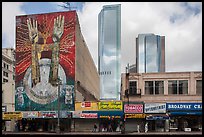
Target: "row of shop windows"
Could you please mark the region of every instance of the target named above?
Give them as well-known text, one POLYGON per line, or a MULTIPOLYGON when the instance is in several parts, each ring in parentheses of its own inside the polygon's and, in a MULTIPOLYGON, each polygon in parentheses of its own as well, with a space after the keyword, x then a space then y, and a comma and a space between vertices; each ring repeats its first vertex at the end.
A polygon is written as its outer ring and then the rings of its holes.
MULTIPOLYGON (((188 80, 171 80, 169 81, 168 82, 168 94, 188 94, 188 80)), ((149 95, 164 94, 164 81, 145 81, 145 94, 149 95)), ((130 81, 129 84, 129 95, 133 95, 137 94, 137 81, 130 81)), ((196 94, 198 95, 202 95, 202 80, 196 80, 196 94)))

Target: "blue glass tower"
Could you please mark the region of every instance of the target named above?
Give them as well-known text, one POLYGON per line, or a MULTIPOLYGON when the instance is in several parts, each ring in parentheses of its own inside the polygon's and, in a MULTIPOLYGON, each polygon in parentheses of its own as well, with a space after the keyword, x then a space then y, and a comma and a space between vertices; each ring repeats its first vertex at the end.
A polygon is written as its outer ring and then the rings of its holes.
POLYGON ((121 78, 120 80, 121 74, 121 65, 120 61, 121 57, 121 6, 122 5, 119 4, 115 5, 109 5, 103 6, 103 8, 99 14, 98 17, 98 70, 100 77, 100 99, 103 100, 120 100, 120 96, 121 78))
POLYGON ((149 34, 139 34, 137 39, 136 37, 136 59, 137 73, 141 73, 156 72, 165 72, 165 36, 161 36, 152 34, 151 33, 149 34))

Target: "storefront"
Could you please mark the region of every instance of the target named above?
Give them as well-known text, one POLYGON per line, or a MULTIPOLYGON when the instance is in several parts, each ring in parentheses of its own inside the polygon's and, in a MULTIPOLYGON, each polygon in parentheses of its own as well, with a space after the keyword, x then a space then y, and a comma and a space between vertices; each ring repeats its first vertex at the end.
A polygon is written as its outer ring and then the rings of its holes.
POLYGON ((128 132, 144 132, 145 124, 145 114, 143 112, 143 103, 133 102, 132 102, 128 104, 124 104, 124 108, 125 120, 125 131, 128 132))
POLYGON ((72 119, 73 117, 72 122, 73 122, 72 131, 74 132, 92 132, 93 130, 94 125, 96 122, 97 127, 99 127, 99 123, 97 111, 78 111, 80 110, 72 112, 72 119))
POLYGON ((96 122, 97 126, 98 127, 99 127, 98 112, 98 102, 89 101, 86 101, 82 102, 75 102, 75 111, 72 112, 72 122, 71 131, 73 132, 78 131, 80 132, 85 131, 89 132, 93 131, 93 127, 96 122))
POLYGON ((146 121, 145 125, 148 127, 147 131, 166 132, 170 131, 169 130, 169 117, 167 113, 166 115, 166 103, 145 103, 144 111, 146 115, 146 121))
POLYGON ((198 131, 202 130, 202 103, 167 103, 167 111, 170 116, 170 131, 198 131))
POLYGON ((22 113, 20 112, 3 112, 2 115, 2 119, 5 125, 3 126, 5 126, 4 129, 6 131, 18 131, 19 127, 19 123, 18 125, 19 121, 23 120, 22 119, 22 113))

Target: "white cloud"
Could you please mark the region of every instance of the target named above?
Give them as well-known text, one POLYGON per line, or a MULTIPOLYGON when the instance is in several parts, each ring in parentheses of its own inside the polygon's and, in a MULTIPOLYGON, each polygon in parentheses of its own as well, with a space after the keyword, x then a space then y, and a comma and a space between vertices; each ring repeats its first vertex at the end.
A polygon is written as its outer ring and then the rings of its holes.
MULTIPOLYGON (((187 4, 175 2, 152 2, 154 3, 146 2, 126 2, 122 3, 118 2, 88 2, 84 4, 82 11, 78 11, 78 15, 81 28, 83 35, 96 66, 98 66, 98 15, 104 5, 121 4, 121 71, 125 73, 125 67, 127 63, 134 64, 135 62, 135 55, 136 37, 141 33, 153 33, 159 35, 165 36, 166 51, 166 71, 202 71, 202 2, 192 2, 187 4), (200 10, 200 14, 195 14, 196 9, 200 10), (170 22, 172 19, 174 23, 170 22)), ((3 47, 14 47, 15 41, 15 15, 25 14, 21 7, 24 3, 16 2, 8 3, 3 1, 2 6, 2 33, 3 43, 3 47)), ((63 11, 55 2, 56 7, 59 11, 63 11)))
POLYGON ((15 48, 15 23, 16 15, 22 15, 26 13, 21 9, 21 6, 24 4, 21 2, 3 2, 2 5, 2 47, 6 47, 15 48))
MULTIPOLYGON (((188 8, 177 2, 163 3, 159 3, 155 2, 151 3, 147 2, 126 2, 121 4, 121 67, 121 71, 125 73, 125 67, 127 63, 134 64, 135 62, 135 53, 136 37, 141 33, 153 33, 159 35, 165 36, 166 56, 166 71, 170 72, 173 71, 202 71, 202 8, 202 3, 187 3, 194 8, 196 6, 200 8, 201 13, 195 16, 192 12, 186 12, 188 8), (176 15, 180 17, 175 19, 174 23, 170 23, 170 19, 176 15)), ((104 5, 117 4, 119 3, 108 2, 108 3, 89 2, 85 3, 82 12, 78 13, 80 23, 81 27, 82 33, 88 46, 97 67, 98 53, 98 15, 104 5)))

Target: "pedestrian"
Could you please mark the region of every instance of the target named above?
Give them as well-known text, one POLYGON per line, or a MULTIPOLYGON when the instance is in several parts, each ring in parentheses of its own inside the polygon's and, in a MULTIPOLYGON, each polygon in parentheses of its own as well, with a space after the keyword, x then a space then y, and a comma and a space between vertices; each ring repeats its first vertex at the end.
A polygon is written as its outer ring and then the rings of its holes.
POLYGON ((138 123, 137 128, 138 133, 140 133, 140 125, 138 123))
POLYGON ((95 122, 93 132, 96 132, 97 128, 97 126, 95 122))
POLYGON ((146 123, 145 126, 145 132, 148 132, 148 123, 146 123))

